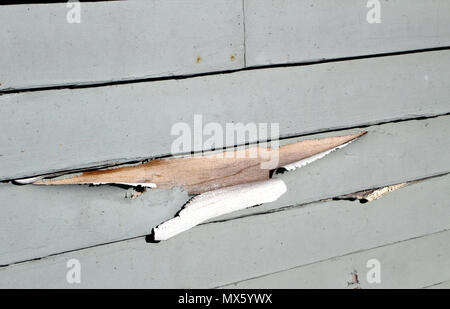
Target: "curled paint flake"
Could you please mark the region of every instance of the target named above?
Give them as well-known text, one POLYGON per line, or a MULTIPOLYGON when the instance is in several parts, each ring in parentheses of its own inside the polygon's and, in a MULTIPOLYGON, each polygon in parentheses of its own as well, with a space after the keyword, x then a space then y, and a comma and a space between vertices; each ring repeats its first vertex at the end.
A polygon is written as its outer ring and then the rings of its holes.
POLYGON ((213 218, 233 212, 254 206, 275 201, 287 191, 285 183, 280 179, 270 179, 270 180, 238 185, 207 192, 194 197, 179 213, 176 217, 165 222, 153 229, 153 240, 156 241, 166 240, 199 224, 213 218))

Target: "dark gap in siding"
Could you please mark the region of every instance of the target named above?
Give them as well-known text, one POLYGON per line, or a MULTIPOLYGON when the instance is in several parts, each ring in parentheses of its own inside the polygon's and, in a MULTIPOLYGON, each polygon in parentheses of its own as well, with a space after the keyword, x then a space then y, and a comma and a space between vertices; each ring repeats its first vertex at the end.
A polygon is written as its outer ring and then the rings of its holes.
POLYGON ((243 49, 244 55, 243 53, 244 61, 244 67, 247 67, 247 59, 246 40, 246 33, 247 35, 246 28, 246 21, 245 16, 246 18, 245 7, 245 0, 242 0, 242 11, 243 17, 242 15, 243 31, 243 49))
POLYGON ((137 78, 130 80, 123 80, 103 82, 92 82, 89 84, 69 84, 53 86, 47 86, 27 88, 7 88, 0 91, 0 95, 15 93, 32 92, 47 90, 76 89, 91 88, 129 84, 157 81, 178 80, 224 74, 230 74, 238 72, 276 68, 305 66, 329 63, 335 63, 354 60, 358 60, 393 56, 404 55, 445 50, 450 50, 450 46, 442 46, 444 47, 439 47, 395 52, 365 55, 337 58, 327 59, 323 59, 294 63, 289 63, 265 65, 258 66, 246 67, 240 69, 206 72, 202 73, 173 76, 167 76, 147 78, 137 78))
MULTIPOLYGON (((133 240, 141 239, 146 242, 151 243, 152 239, 152 235, 150 234, 148 235, 142 235, 131 237, 90 246, 82 247, 57 253, 35 258, 23 260, 6 264, 0 265, 0 269, 19 264, 26 262, 35 261, 64 254, 102 246, 107 245, 133 240)), ((271 210, 244 215, 227 219, 212 221, 207 222, 199 224, 198 226, 202 225, 220 223, 253 216, 270 214, 283 211, 306 206, 317 203, 326 201, 331 198, 325 198, 315 201, 299 204, 286 206, 271 210)), ((450 173, 446 172, 446 173, 441 174, 410 181, 416 183, 430 179, 441 177, 443 177, 450 174, 450 173)), ((416 238, 422 237, 421 235, 416 238)), ((439 231, 439 233, 444 231, 439 231)), ((153 243, 156 245, 158 243, 153 243)), ((428 235, 435 234, 433 233, 428 235)))
POLYGON ((119 240, 107 242, 100 244, 84 247, 82 247, 57 253, 52 254, 40 257, 13 262, 8 264, 0 265, 0 269, 3 268, 14 265, 19 264, 26 262, 37 261, 43 259, 60 255, 74 252, 87 249, 98 247, 100 246, 113 244, 121 242, 133 240, 145 237, 145 235, 141 235, 139 236, 138 236, 126 238, 119 240))
MULTIPOLYGON (((248 278, 234 282, 227 283, 219 286, 214 287, 211 289, 219 289, 226 288, 229 286, 240 283, 252 280, 257 279, 284 272, 320 263, 327 261, 332 261, 341 258, 346 257, 367 251, 403 243, 414 240, 424 238, 430 236, 448 232, 450 229, 446 229, 424 235, 421 235, 402 240, 392 242, 384 244, 379 245, 371 248, 364 248, 356 251, 350 252, 345 254, 316 261, 309 263, 304 264, 291 267, 287 269, 278 270, 273 272, 260 275, 253 277, 248 278)), ((444 283, 449 281, 444 281, 439 283, 428 286, 430 287, 444 283)))
POLYGON ((13 1, 9 0, 2 0, 4 1, 0 1, 0 6, 3 5, 11 5, 32 4, 45 4, 60 3, 81 2, 99 2, 120 1, 128 1, 126 0, 83 0, 73 1, 65 0, 67 1, 61 0, 46 0, 42 1, 36 0, 38 1, 22 0, 17 0, 13 1))
POLYGON ((445 283, 450 282, 450 281, 446 280, 441 282, 435 283, 433 284, 425 287, 422 289, 428 289, 434 287, 436 287, 440 285, 445 283))
POLYGON ((390 123, 400 123, 410 121, 417 121, 431 119, 441 117, 450 116, 450 112, 434 115, 420 116, 403 118, 393 119, 378 121, 371 123, 357 125, 353 126, 343 127, 330 128, 322 130, 313 131, 295 135, 287 135, 280 137, 280 140, 288 139, 292 138, 305 137, 311 135, 325 133, 329 133, 342 131, 354 129, 361 129, 368 128, 372 126, 378 126, 390 123))
MULTIPOLYGON (((89 167, 73 169, 68 169, 50 172, 37 175, 28 175, 23 177, 10 179, 0 179, 0 182, 10 182, 17 185, 27 185, 25 184, 20 184, 16 182, 18 180, 37 177, 51 178, 74 173, 90 171, 121 166, 143 164, 155 159, 169 158, 174 156, 170 154, 161 154, 153 157, 133 159, 134 160, 111 160, 119 163, 98 163, 89 167)), ((440 117, 450 116, 450 112, 447 113, 427 116, 421 116, 398 119, 392 119, 359 125, 326 129, 308 132, 300 134, 286 135, 280 137, 279 142, 287 139, 305 137, 317 134, 330 133, 356 129, 362 129, 374 126, 377 126, 390 123, 400 123, 410 121, 417 121, 437 118, 440 117)), ((215 149, 225 151, 233 148, 253 145, 257 145, 263 143, 268 143, 272 141, 272 139, 260 141, 253 143, 238 144, 233 146, 219 148, 215 149)), ((184 156, 210 152, 211 150, 202 151, 176 154, 176 156, 184 156)), ((283 174, 283 169, 278 169, 270 172, 273 174, 283 174)))
MULTIPOLYGON (((206 224, 220 223, 243 218, 260 215, 265 215, 279 212, 296 208, 302 207, 313 204, 327 201, 334 200, 334 197, 328 197, 322 199, 304 203, 300 204, 290 205, 264 211, 247 214, 226 219, 218 220, 211 221, 200 224, 198 226, 206 224)), ((416 184, 427 180, 436 178, 443 177, 450 174, 448 171, 444 173, 440 174, 408 181, 406 183, 412 184, 416 184)), ((376 188, 371 188, 366 190, 378 189, 376 188)), ((394 184, 389 184, 386 186, 392 185, 396 185, 394 184)))

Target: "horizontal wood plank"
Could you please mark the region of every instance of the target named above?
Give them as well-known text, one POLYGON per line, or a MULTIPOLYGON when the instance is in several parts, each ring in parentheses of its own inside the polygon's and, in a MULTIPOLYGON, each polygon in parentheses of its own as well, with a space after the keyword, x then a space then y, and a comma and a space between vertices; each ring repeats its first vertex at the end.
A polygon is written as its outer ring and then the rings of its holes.
POLYGON ((450 278, 450 230, 430 235, 339 257, 316 263, 271 274, 225 286, 222 288, 236 288, 240 289, 269 288, 275 289, 280 288, 296 288, 303 289, 314 288, 361 289, 376 288, 391 289, 406 288, 410 289, 427 287, 450 278), (367 275, 373 266, 367 267, 367 262, 373 259, 379 260, 380 266, 380 283, 368 282, 367 275), (358 278, 352 277, 355 273, 358 278))
POLYGON ((450 289, 450 281, 447 281, 433 285, 427 287, 427 289, 450 289))
MULTIPOLYGON (((281 137, 292 136, 341 128, 345 128, 413 117, 432 116, 450 112, 449 98, 450 80, 450 51, 434 52, 295 67, 266 69, 186 79, 100 87, 85 89, 68 89, 1 95, 0 101, 0 180, 32 176, 67 169, 90 167, 100 164, 121 162, 170 154, 172 143, 176 137, 171 135, 171 129, 176 123, 183 122, 194 128, 194 115, 201 115, 203 125, 214 121, 225 128, 226 123, 279 123, 281 137)), ((257 141, 244 136, 239 136, 233 141, 223 141, 227 146, 257 141)))
POLYGON ((0 6, 0 18, 2 25, 0 32, 0 39, 2 46, 0 53, 0 90, 29 88, 66 85, 76 85, 190 74, 243 68, 244 62, 244 44, 242 0, 216 0, 212 1, 186 0, 163 1, 157 0, 133 1, 109 1, 81 3, 80 10, 80 23, 69 23, 65 17, 75 8, 69 8, 66 3, 0 6))
MULTIPOLYGON (((276 209, 283 205, 295 205, 299 203, 306 203, 368 189, 403 183, 417 179, 439 175, 450 172, 450 157, 442 154, 450 153, 450 140, 447 136, 450 132, 450 116, 437 117, 439 118, 417 121, 413 121, 369 127, 368 134, 347 147, 311 164, 292 172, 286 173, 281 176, 288 188, 288 192, 275 202, 261 205, 258 209, 248 209, 235 214, 229 214, 221 219, 228 219, 276 209)), ((333 134, 329 133, 324 136, 333 134)))
MULTIPOLYGON (((187 193, 180 190, 150 190, 135 200, 125 199, 126 190, 120 188, 107 186, 96 187, 78 186, 17 186, 9 184, 0 184, 0 265, 44 256, 57 253, 147 234, 158 224, 173 217, 189 199, 187 193)), ((450 172, 449 157, 441 154, 450 152, 450 115, 433 119, 406 122, 369 127, 368 134, 341 150, 298 170, 280 175, 289 190, 277 201, 220 217, 220 221, 272 210, 287 206, 311 202, 361 190, 408 181, 450 172)), ((333 136, 339 133, 333 132, 317 136, 333 136)), ((355 133, 356 129, 338 134, 355 133)))
POLYGON ((368 1, 352 0, 245 0, 246 58, 247 66, 288 63, 295 63, 328 59, 404 51, 440 47, 450 45, 450 20, 447 13, 450 9, 450 2, 446 0, 400 0, 380 1, 381 23, 370 24, 366 17, 371 8, 367 8, 368 1))
POLYGON ((260 216, 255 216, 219 223, 202 225, 166 242, 148 244, 141 238, 70 252, 41 259, 0 268, 0 287, 180 287, 187 288, 220 286, 271 273, 401 241, 450 229, 449 185, 450 175, 428 180, 405 187, 367 205, 342 201, 329 201, 260 216), (71 285, 66 282, 67 260, 77 258, 81 264, 81 285, 71 285))

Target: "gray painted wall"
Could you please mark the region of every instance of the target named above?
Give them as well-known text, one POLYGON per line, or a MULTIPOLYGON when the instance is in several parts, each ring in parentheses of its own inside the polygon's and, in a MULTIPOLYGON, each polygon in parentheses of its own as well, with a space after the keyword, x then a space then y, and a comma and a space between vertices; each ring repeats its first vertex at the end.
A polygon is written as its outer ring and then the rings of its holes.
POLYGON ((0 181, 71 169, 102 166, 170 154, 172 124, 179 122, 193 123, 194 114, 202 114, 204 122, 279 122, 283 143, 324 136, 343 135, 367 129, 368 134, 353 144, 295 172, 279 175, 287 185, 288 193, 275 202, 223 216, 160 244, 147 244, 143 238, 157 224, 172 217, 190 197, 182 190, 151 190, 136 199, 127 198, 131 192, 112 186, 91 187, 83 186, 47 187, 0 184, 0 287, 250 287, 282 287, 395 288, 448 287, 450 210, 449 194, 450 150, 450 43, 449 2, 445 0, 399 0, 381 1, 382 24, 366 23, 366 1, 253 0, 213 1, 136 1, 83 3, 81 24, 66 23, 66 4, 0 5, 0 40, 5 47, 0 52, 0 181), (368 204, 328 199, 344 194, 409 181, 418 181, 368 204), (382 284, 372 286, 365 280, 366 261, 376 257, 382 264, 382 284), (66 281, 66 262, 75 257, 82 263, 82 284, 70 286, 66 281), (348 284, 354 271, 358 273, 359 283, 348 284), (324 61, 349 57, 359 57, 351 60, 324 61), (394 56, 378 54, 400 52, 394 56), (117 80, 130 82, 116 85, 117 80))
MULTIPOLYGON (((403 119, 444 114, 449 112, 450 50, 434 52, 282 68, 275 68, 193 78, 81 89, 69 89, 7 94, 0 96, 0 113, 2 117, 2 134, 0 138, 0 180, 29 176, 66 169, 70 169, 170 154, 172 141, 176 138, 171 135, 171 127, 178 122, 184 122, 193 127, 194 114, 202 114, 203 123, 216 122, 223 125, 233 122, 280 123, 280 134, 284 137, 352 127, 403 119)), ((240 144, 246 142, 242 138, 235 143, 240 144)))
MULTIPOLYGON (((124 198, 128 192, 124 189, 108 186, 95 187, 81 186, 46 187, 38 186, 20 186, 9 184, 0 184, 0 200, 7 201, 2 205, 5 215, 0 217, 0 261, 3 265, 57 253, 123 239, 145 235, 151 232, 151 228, 172 217, 189 198, 186 193, 180 190, 151 190, 137 199, 124 198)), ((298 170, 278 176, 283 179, 289 191, 277 201, 223 216, 219 220, 226 220, 311 202, 357 191, 429 177, 450 172, 449 157, 441 154, 450 151, 450 115, 433 119, 408 121, 395 124, 387 124, 366 128, 370 132, 361 139, 321 160, 298 170), (439 148, 441 152, 434 151, 439 148)), ((338 134, 334 132, 307 137, 318 137, 338 134)), ((338 133, 344 134, 356 132, 352 130, 338 133)), ((291 142, 300 139, 289 139, 284 142, 291 142)))
MULTIPOLYGON (((447 230, 450 226, 449 187, 450 176, 446 175, 406 187, 369 204, 363 204, 344 201, 329 201, 258 216, 253 216, 217 223, 205 224, 183 233, 169 241, 153 244, 146 243, 143 237, 52 256, 40 260, 11 265, 0 270, 0 287, 100 287, 180 287, 185 288, 221 286, 235 282, 329 259, 352 253, 447 230), (67 262, 73 258, 78 259, 82 266, 81 285, 71 285, 66 282, 67 262)), ((425 259, 430 259, 431 264, 423 263, 421 271, 443 265, 442 274, 433 278, 426 277, 424 286, 443 281, 448 275, 448 246, 442 247, 441 243, 450 240, 447 232, 437 243, 430 242, 428 250, 444 256, 435 265, 430 254, 424 254, 425 259)), ((421 281, 413 283, 398 280, 398 286, 421 285, 421 281)), ((389 262, 380 255, 379 259, 392 267, 396 267, 389 262)), ((386 270, 387 286, 391 274, 386 270)), ((398 254, 407 254, 407 250, 400 250, 398 254)))
POLYGON ((1 6, 0 11, 0 18, 2 26, 0 30, 0 41, 5 42, 9 48, 2 48, 0 52, 0 89, 19 89, 60 85, 87 84, 189 74, 236 69, 244 66, 244 50, 242 0, 221 0, 205 1, 201 0, 141 1, 130 1, 109 1, 81 3, 80 23, 68 23, 66 17, 69 11, 64 2, 55 4, 1 6))

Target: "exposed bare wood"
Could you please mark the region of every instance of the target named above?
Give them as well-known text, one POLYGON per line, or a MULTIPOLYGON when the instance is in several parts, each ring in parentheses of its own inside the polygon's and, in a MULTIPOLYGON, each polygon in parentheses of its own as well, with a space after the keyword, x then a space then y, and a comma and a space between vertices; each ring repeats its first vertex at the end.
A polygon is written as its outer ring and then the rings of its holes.
POLYGON ((394 191, 402 188, 412 183, 414 183, 417 181, 410 181, 412 182, 407 182, 388 186, 366 190, 361 191, 344 195, 334 198, 336 200, 358 200, 362 203, 370 202, 378 199, 394 191))
POLYGON ((361 131, 359 134, 301 141, 283 146, 278 149, 272 149, 260 147, 253 147, 241 150, 210 155, 181 158, 158 159, 140 165, 86 172, 76 176, 70 175, 60 178, 39 180, 33 183, 45 185, 82 184, 103 184, 112 183, 145 184, 155 184, 157 188, 167 189, 177 186, 183 187, 191 194, 198 194, 224 187, 256 181, 268 180, 270 176, 270 169, 263 167, 263 163, 268 163, 278 154, 277 165, 270 167, 273 168, 282 167, 333 149, 352 141, 366 133, 361 131))

